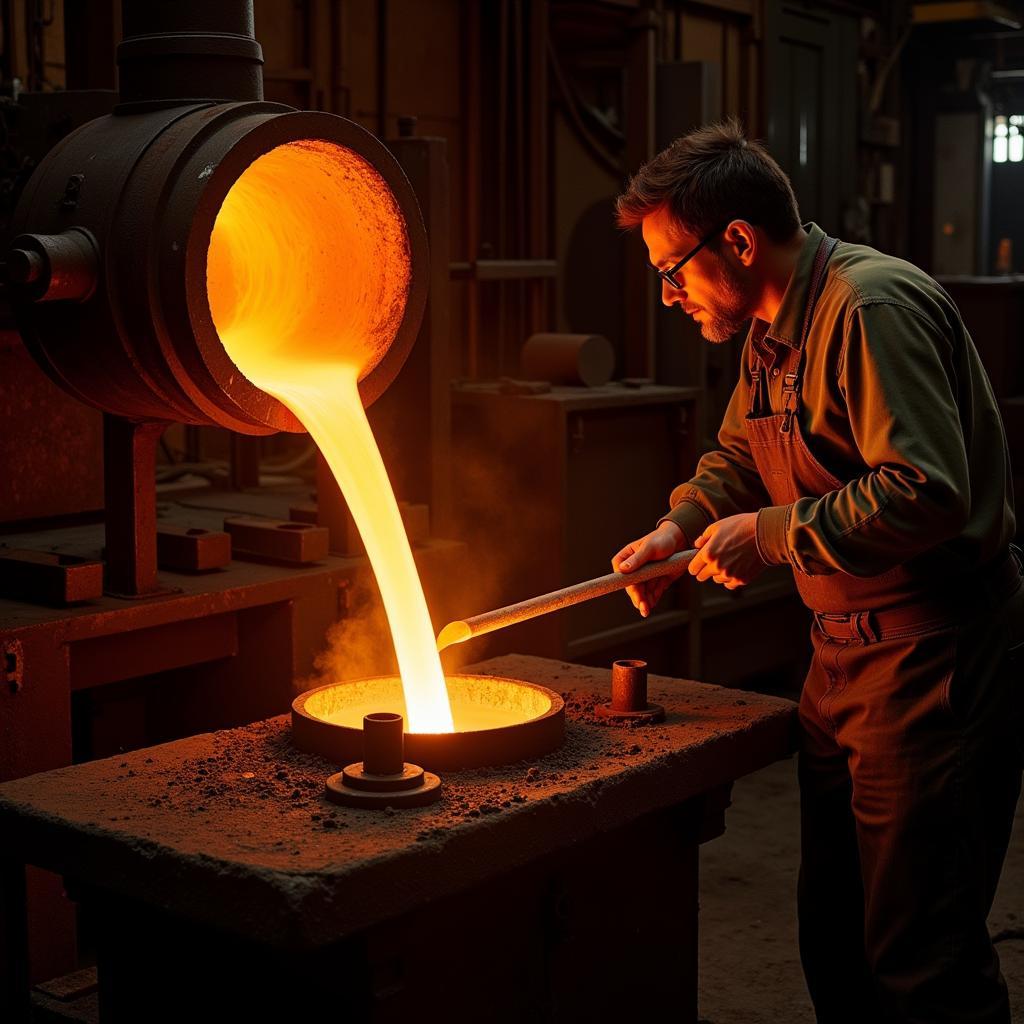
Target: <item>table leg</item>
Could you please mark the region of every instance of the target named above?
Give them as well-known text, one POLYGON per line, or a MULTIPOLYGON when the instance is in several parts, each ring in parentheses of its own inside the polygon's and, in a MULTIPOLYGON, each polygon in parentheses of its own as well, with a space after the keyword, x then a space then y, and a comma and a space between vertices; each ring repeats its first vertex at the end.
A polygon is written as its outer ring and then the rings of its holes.
POLYGON ((30 1000, 28 943, 28 923, 25 866, 19 862, 0 856, 0 1020, 20 1024, 29 1020, 30 1000))

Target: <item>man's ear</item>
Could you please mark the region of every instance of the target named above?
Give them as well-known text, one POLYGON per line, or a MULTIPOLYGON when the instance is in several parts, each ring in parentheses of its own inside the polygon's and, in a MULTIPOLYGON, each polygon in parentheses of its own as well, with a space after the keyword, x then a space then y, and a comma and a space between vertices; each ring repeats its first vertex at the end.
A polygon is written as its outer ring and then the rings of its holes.
POLYGON ((727 244, 731 246, 738 260, 745 266, 750 266, 756 257, 758 245, 757 235, 753 226, 744 220, 734 220, 727 226, 724 236, 727 244))

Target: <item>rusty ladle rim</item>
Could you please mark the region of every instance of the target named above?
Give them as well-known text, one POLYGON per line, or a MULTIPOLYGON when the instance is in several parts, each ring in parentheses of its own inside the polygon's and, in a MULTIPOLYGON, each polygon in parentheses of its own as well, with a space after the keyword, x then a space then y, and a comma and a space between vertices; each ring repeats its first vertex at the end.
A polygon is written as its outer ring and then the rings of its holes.
MULTIPOLYGON (((561 746, 565 732, 565 707, 563 698, 557 693, 537 683, 505 677, 461 673, 446 675, 446 682, 484 680, 498 684, 504 683, 538 692, 550 701, 550 707, 538 716, 511 725, 448 733, 405 733, 405 760, 432 768, 459 770, 507 764, 543 756, 561 746)), ((298 749, 321 756, 340 765, 362 760, 362 729, 331 723, 305 710, 308 702, 321 692, 380 679, 395 680, 397 675, 367 677, 322 685, 302 693, 293 700, 291 709, 292 741, 298 749)))
POLYGON ((215 221, 227 192, 254 161, 280 145, 302 141, 323 141, 347 148, 367 160, 394 193, 406 227, 411 269, 404 313, 395 338, 376 365, 359 381, 359 393, 365 407, 375 401, 398 375, 407 358, 418 333, 426 303, 429 278, 429 251, 425 228, 414 191, 394 156, 377 138, 354 122, 323 112, 295 111, 281 113, 260 122, 231 146, 212 173, 197 203, 187 243, 185 282, 188 308, 197 345, 205 364, 221 389, 243 412, 276 429, 302 433, 305 429, 283 404, 249 381, 229 356, 214 327, 207 290, 207 256, 215 221))

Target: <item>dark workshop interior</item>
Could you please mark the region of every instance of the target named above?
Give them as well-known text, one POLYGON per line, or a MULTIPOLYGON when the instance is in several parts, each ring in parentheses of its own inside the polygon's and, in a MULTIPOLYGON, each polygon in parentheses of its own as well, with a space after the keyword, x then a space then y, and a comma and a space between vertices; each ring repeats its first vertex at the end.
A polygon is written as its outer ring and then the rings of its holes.
MULTIPOLYGON (((915 264, 951 295, 981 357, 1002 419, 1019 502, 1024 482, 1024 2, 918 0, 0 0, 0 1021, 678 1021, 684 1024, 808 1024, 817 1018, 801 970, 796 911, 800 840, 797 703, 810 658, 812 618, 784 565, 735 590, 683 576, 645 618, 605 575, 622 545, 653 530, 716 437, 739 374, 746 331, 709 345, 696 322, 664 303, 640 232, 618 227, 615 201, 641 166, 691 129, 735 116, 790 177, 804 223, 915 264)), ((1024 841, 1019 814, 988 923, 1015 1016, 1024 1023, 1024 841)))

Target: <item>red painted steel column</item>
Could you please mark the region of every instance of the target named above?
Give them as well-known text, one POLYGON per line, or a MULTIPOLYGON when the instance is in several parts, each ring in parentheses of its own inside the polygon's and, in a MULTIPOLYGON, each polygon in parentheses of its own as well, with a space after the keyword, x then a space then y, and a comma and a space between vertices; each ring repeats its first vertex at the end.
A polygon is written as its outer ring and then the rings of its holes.
POLYGON ((106 589, 111 593, 129 596, 140 596, 160 592, 157 576, 155 467, 157 443, 168 424, 161 422, 133 422, 117 416, 104 414, 104 476, 106 543, 106 589))

